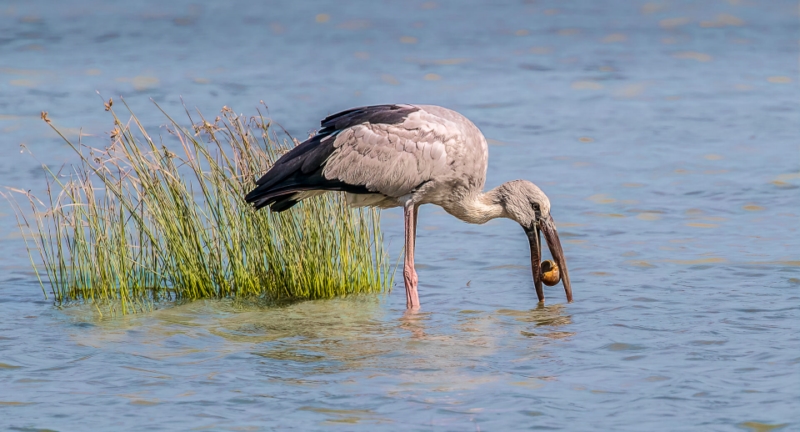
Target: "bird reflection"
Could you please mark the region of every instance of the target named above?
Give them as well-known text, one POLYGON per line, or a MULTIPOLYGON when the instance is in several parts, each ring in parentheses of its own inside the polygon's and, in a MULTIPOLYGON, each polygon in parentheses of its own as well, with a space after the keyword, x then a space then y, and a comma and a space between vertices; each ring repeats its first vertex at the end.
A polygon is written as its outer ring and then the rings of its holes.
POLYGON ((400 321, 399 327, 410 332, 412 339, 425 339, 427 336, 425 331, 426 329, 426 322, 429 318, 429 314, 421 313, 416 310, 408 309, 403 314, 399 321, 400 321))
POLYGON ((564 305, 560 304, 550 305, 546 305, 539 303, 536 308, 524 311, 507 309, 499 309, 496 314, 514 318, 516 321, 524 323, 532 323, 534 326, 525 330, 521 330, 520 334, 527 337, 545 337, 553 339, 559 339, 572 336, 575 332, 562 331, 558 328, 572 323, 571 316, 567 314, 564 305))

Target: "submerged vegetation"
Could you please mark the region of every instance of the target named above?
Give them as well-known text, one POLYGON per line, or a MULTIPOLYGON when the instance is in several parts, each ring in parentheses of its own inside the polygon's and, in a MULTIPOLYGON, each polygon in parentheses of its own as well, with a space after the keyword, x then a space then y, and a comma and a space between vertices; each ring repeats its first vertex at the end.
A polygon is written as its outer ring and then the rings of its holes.
POLYGON ((152 136, 129 109, 130 119, 123 123, 112 108, 111 99, 105 106, 115 119, 109 147, 99 149, 68 140, 43 112, 42 117, 80 156, 80 164, 56 171, 44 166, 49 178, 45 201, 26 193, 32 212, 27 212, 12 198, 31 259, 46 295, 49 285, 57 305, 83 300, 98 305, 111 305, 113 311, 124 313, 150 308, 157 301, 209 298, 257 298, 272 302, 325 298, 381 291, 391 286, 376 210, 350 209, 340 194, 330 193, 305 200, 288 212, 256 211, 242 199, 254 185, 254 180, 288 149, 290 140, 281 139, 262 115, 246 118, 225 107, 212 123, 201 116, 198 123, 186 112, 192 126, 186 129, 164 112, 167 122, 164 136, 152 136))

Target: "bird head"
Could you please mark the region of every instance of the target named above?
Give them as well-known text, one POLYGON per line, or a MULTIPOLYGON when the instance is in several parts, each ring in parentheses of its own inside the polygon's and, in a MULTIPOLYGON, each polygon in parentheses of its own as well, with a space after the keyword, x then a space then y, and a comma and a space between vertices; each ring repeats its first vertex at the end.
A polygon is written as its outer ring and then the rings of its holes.
POLYGON ((539 302, 544 300, 541 270, 542 246, 540 233, 543 233, 552 256, 561 271, 563 284, 568 302, 572 302, 572 294, 566 262, 555 224, 550 213, 550 201, 543 191, 531 182, 524 180, 516 180, 504 184, 498 188, 498 196, 508 218, 512 219, 521 225, 527 236, 530 244, 532 273, 539 302))

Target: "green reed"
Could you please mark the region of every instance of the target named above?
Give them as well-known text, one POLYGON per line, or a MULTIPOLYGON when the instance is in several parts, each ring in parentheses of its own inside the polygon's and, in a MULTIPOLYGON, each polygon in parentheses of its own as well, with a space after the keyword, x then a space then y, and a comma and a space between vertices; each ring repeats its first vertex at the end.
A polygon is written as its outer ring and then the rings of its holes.
MULTIPOLYGON (((26 212, 12 199, 35 272, 43 268, 57 305, 78 301, 109 305, 124 314, 150 308, 156 301, 256 297, 273 302, 329 298, 354 294, 379 292, 390 287, 392 282, 383 246, 377 209, 349 209, 341 193, 331 193, 305 200, 289 211, 274 214, 267 209, 255 211, 242 197, 254 187, 254 181, 290 148, 262 115, 246 118, 225 107, 212 123, 201 116, 197 124, 186 111, 191 127, 184 127, 162 111, 167 118, 166 136, 150 135, 126 105, 130 119, 124 124, 112 109, 110 100, 106 107, 115 119, 109 147, 99 149, 70 141, 43 113, 42 117, 75 151, 81 160, 67 175, 48 169, 47 196, 44 202, 26 192, 32 212, 26 212)), ((46 297, 45 282, 39 277, 46 297)))

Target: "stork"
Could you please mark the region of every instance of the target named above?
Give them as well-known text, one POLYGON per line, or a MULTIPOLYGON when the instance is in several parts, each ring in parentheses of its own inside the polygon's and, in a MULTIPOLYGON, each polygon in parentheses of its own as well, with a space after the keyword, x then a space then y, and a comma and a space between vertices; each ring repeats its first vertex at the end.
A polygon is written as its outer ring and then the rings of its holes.
POLYGON ((529 240, 533 280, 539 301, 544 302, 541 268, 541 232, 545 236, 549 249, 561 272, 561 277, 568 303, 573 300, 566 262, 555 224, 551 216, 550 201, 540 188, 527 180, 516 180, 505 183, 487 192, 483 193, 488 161, 488 147, 485 137, 473 123, 461 114, 439 106, 392 104, 358 107, 328 116, 321 123, 322 128, 314 135, 285 154, 256 182, 257 186, 244 198, 258 209, 269 205, 272 211, 285 211, 304 199, 329 191, 344 191, 350 206, 403 207, 405 224, 404 275, 407 309, 419 309, 418 278, 414 266, 414 256, 418 208, 424 204, 436 204, 450 214, 468 223, 481 224, 496 218, 508 218, 520 224, 529 240))

